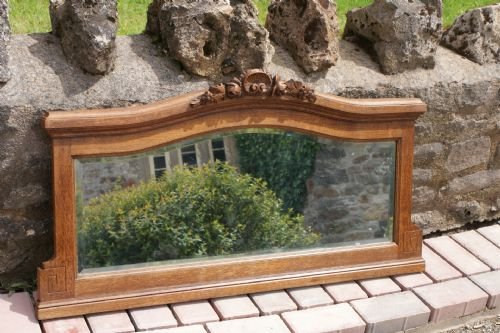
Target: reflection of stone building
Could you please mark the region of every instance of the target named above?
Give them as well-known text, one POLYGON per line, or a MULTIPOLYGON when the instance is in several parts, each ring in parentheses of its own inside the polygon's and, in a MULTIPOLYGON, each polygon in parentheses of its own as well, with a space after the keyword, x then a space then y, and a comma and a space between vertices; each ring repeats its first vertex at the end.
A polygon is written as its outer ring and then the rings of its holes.
POLYGON ((308 190, 307 203, 304 212, 306 222, 323 235, 323 242, 335 242, 358 241, 384 237, 385 231, 390 231, 389 221, 393 211, 391 204, 394 178, 395 144, 391 142, 372 143, 366 144, 350 142, 337 142, 333 144, 327 139, 325 144, 321 145, 315 160, 315 171, 307 184, 308 190))
POLYGON ((225 161, 237 166, 237 156, 233 137, 226 137, 222 138, 210 139, 168 149, 161 149, 143 154, 123 157, 109 158, 88 159, 76 162, 77 186, 82 197, 83 202, 86 203, 91 199, 115 189, 126 188, 159 177, 165 172, 172 169, 176 166, 198 166, 218 160, 225 161))

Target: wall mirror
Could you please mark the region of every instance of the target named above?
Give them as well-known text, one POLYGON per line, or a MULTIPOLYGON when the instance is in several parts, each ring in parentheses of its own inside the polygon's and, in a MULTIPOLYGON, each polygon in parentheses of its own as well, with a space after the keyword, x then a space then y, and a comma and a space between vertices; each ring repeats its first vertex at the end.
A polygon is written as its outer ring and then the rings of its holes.
POLYGON ((50 112, 44 119, 44 125, 53 140, 55 239, 55 256, 39 269, 38 317, 42 319, 309 285, 422 271, 421 233, 410 221, 414 121, 427 109, 424 103, 414 99, 352 100, 314 92, 312 88, 293 80, 285 81, 259 70, 251 70, 230 82, 213 86, 207 92, 197 92, 148 105, 119 109, 50 112))

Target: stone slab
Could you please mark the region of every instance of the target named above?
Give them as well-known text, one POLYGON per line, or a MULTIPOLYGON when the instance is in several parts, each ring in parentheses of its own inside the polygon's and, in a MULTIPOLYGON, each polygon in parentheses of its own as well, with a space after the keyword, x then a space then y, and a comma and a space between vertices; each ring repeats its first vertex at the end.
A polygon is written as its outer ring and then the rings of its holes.
POLYGON ((453 240, 448 236, 442 236, 437 238, 427 239, 424 242, 449 263, 452 265, 465 275, 468 276, 474 274, 490 271, 490 268, 453 240))
POLYGON ((365 330, 366 324, 347 302, 339 304, 297 311, 287 312, 282 314, 282 318, 293 333, 326 333, 330 332, 347 333, 363 333, 365 330))
POLYGON ((90 333, 90 330, 86 322, 84 317, 80 316, 79 317, 65 318, 59 319, 47 320, 42 322, 42 326, 45 333, 90 333))
POLYGON ((148 333, 206 333, 206 331, 202 325, 189 325, 191 326, 176 327, 178 328, 163 329, 148 331, 148 333))
POLYGON ((404 291, 406 292, 396 293, 359 300, 350 302, 353 307, 360 315, 367 324, 366 333, 389 333, 402 331, 427 324, 431 313, 430 309, 414 294, 410 291, 404 291))
POLYGON ((172 307, 174 314, 178 320, 182 325, 186 325, 203 324, 209 322, 219 321, 219 317, 208 301, 204 300, 205 301, 198 301, 182 303, 173 304, 172 307))
POLYGON ((244 295, 245 296, 237 296, 220 298, 212 300, 213 307, 218 314, 221 319, 225 320, 236 319, 259 316, 259 311, 257 308, 248 296, 244 295))
POLYGON ((394 281, 400 286, 402 290, 410 290, 416 287, 432 284, 434 282, 428 276, 423 273, 415 273, 413 274, 408 274, 396 276, 393 277, 394 281))
POLYGON ((446 281, 452 279, 459 278, 464 275, 456 269, 447 262, 431 249, 424 245, 422 248, 422 255, 425 261, 425 273, 435 282, 441 282, 446 281))
POLYGON ((290 297, 285 291, 276 291, 272 292, 268 292, 253 294, 250 296, 259 309, 261 314, 266 315, 278 314, 286 311, 290 311, 297 310, 297 306, 290 297))
POLYGON ((169 307, 165 305, 161 306, 157 306, 144 308, 134 309, 129 310, 130 316, 137 330, 147 330, 165 328, 172 328, 178 326, 178 323, 169 307))
POLYGON ((494 272, 489 272, 481 274, 471 276, 470 279, 482 289, 489 295, 487 305, 489 309, 500 307, 500 271, 492 271, 494 272))
POLYGON ((500 269, 500 249, 491 242, 485 238, 480 234, 474 230, 464 232, 452 235, 451 237, 462 246, 491 268, 495 270, 500 269))
POLYGON ((462 317, 485 309, 489 295, 467 278, 461 278, 416 288, 412 291, 423 300, 426 305, 430 307, 431 311, 430 322, 438 322, 449 319, 462 317))
POLYGON ((86 317, 92 333, 131 333, 136 331, 126 311, 118 311, 116 312, 103 313, 97 314, 87 315, 86 317))
POLYGON ((389 278, 375 278, 373 279, 361 280, 359 282, 361 286, 367 293, 370 297, 383 295, 401 291, 401 289, 394 281, 389 278))
POLYGON ((34 308, 29 294, 25 292, 20 293, 16 293, 9 296, 8 294, 0 294, 0 331, 3 333, 16 333, 20 332, 25 333, 41 333, 40 325, 35 317, 34 308))
POLYGON ((299 309, 306 309, 315 307, 319 306, 330 305, 334 303, 333 299, 329 296, 321 286, 315 286, 311 287, 308 287, 289 289, 288 292, 290 296, 295 302, 298 305, 299 309))
POLYGON ((353 300, 367 298, 368 296, 364 290, 355 282, 342 282, 344 283, 339 283, 327 285, 324 286, 325 289, 334 300, 337 303, 347 302, 353 300))
POLYGON ((276 315, 271 315, 269 316, 257 317, 232 320, 213 323, 208 323, 206 326, 209 333, 280 333, 290 333, 284 322, 276 315))
POLYGON ((500 247, 500 224, 495 224, 497 225, 494 225, 477 229, 477 233, 478 231, 482 236, 486 238, 493 243, 498 247, 500 247))

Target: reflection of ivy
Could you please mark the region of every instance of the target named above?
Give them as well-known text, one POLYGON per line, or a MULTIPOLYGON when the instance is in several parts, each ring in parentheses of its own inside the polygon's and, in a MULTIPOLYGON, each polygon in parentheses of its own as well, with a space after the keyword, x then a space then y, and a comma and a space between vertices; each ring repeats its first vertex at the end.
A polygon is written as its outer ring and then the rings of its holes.
POLYGON ((307 193, 306 182, 314 170, 314 163, 319 144, 316 139, 306 135, 277 132, 272 134, 260 133, 236 135, 236 142, 239 155, 239 163, 241 171, 263 179, 267 182, 269 187, 284 203, 284 208, 302 212, 304 207, 307 193))

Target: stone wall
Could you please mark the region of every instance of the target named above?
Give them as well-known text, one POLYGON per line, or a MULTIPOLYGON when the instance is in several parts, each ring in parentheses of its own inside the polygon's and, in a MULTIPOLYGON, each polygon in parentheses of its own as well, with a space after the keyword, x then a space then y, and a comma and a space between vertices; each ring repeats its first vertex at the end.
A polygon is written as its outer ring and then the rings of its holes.
MULTIPOLYGON (((0 277, 32 275, 38 265, 52 256, 51 160, 49 139, 40 124, 44 111, 115 107, 150 102, 207 87, 208 80, 184 72, 179 63, 166 56, 161 46, 153 43, 150 37, 145 35, 117 37, 115 42, 113 71, 104 76, 96 76, 85 73, 63 53, 60 39, 50 34, 13 35, 8 45, 8 68, 10 80, 0 86, 0 277)), ((369 53, 352 42, 340 40, 338 61, 335 66, 320 72, 305 74, 291 55, 279 45, 273 44, 275 52, 267 69, 285 78, 302 80, 314 86, 318 91, 354 98, 418 97, 428 104, 429 110, 417 123, 415 147, 414 198, 413 219, 426 233, 454 228, 470 222, 498 219, 500 214, 500 65, 497 61, 480 65, 443 47, 436 46, 433 69, 416 69, 393 75, 385 75, 369 53)))

